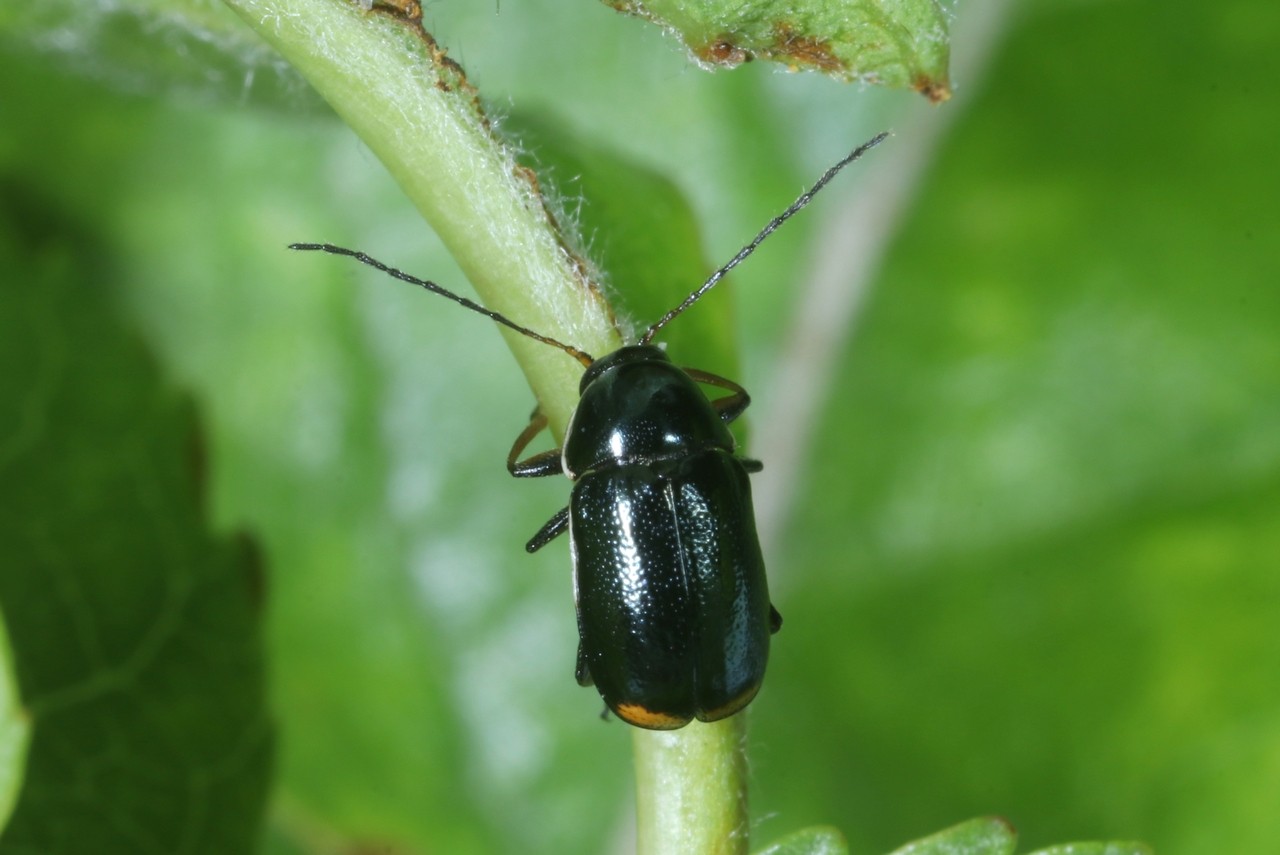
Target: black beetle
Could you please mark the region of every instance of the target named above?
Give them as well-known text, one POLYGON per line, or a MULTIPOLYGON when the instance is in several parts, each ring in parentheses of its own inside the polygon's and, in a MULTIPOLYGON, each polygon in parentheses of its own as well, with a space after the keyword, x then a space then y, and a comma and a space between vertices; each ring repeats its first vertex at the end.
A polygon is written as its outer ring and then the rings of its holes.
POLYGON ((579 401, 567 427, 564 446, 520 459, 520 455, 548 423, 537 410, 506 458, 508 469, 516 478, 566 474, 574 483, 569 506, 554 515, 525 546, 532 553, 566 531, 570 534, 579 635, 576 677, 581 686, 595 685, 610 710, 632 725, 652 729, 679 729, 691 720, 714 721, 738 712, 752 700, 762 684, 771 634, 780 629, 781 617, 770 603, 747 474, 761 470, 761 463, 737 456, 728 426, 751 403, 747 392, 733 381, 694 369, 679 369, 652 340, 658 331, 702 296, 846 166, 886 138, 884 132, 850 152, 681 303, 646 330, 636 343, 596 359, 578 349, 534 332, 441 287, 388 266, 363 253, 328 244, 292 244, 291 248, 345 255, 452 300, 528 336, 566 351, 584 364, 579 401), (725 388, 730 394, 711 401, 698 384, 725 388))

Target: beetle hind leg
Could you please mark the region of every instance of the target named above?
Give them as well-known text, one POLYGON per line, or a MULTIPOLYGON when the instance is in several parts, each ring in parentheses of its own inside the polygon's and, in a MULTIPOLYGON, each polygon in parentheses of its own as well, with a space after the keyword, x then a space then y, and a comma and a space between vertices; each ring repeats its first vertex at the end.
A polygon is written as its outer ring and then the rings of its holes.
POLYGON ((567 530, 569 523, 569 507, 564 507, 550 518, 526 544, 526 552, 534 553, 567 530))
POLYGON ((776 634, 780 629, 783 623, 783 619, 781 615, 774 606, 770 603, 770 613, 769 620, 770 634, 776 634))

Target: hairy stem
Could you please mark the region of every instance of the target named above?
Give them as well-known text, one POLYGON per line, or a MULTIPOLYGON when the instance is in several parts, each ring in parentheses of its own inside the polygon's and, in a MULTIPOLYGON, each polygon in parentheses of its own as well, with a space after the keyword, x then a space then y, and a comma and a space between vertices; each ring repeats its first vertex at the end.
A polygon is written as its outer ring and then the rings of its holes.
MULTIPOLYGON (((608 307, 588 281, 583 264, 568 251, 538 192, 536 178, 516 164, 513 156, 493 132, 478 97, 462 70, 421 26, 417 3, 376 4, 368 11, 346 0, 225 0, 230 6, 293 64, 380 159, 456 259, 486 306, 528 327, 599 356, 621 343, 608 307)), ((560 351, 504 330, 508 342, 558 437, 576 403, 581 365, 560 351)))
POLYGON ((677 731, 656 731, 634 730, 633 741, 636 769, 638 855, 668 855, 684 853, 706 853, 710 855, 744 855, 748 850, 748 823, 745 750, 746 716, 738 714, 709 725, 696 721, 677 731))
MULTIPOLYGON (((370 11, 343 0, 225 0, 247 22, 295 66, 380 159, 452 253, 487 307, 521 324, 599 356, 622 344, 610 311, 585 277, 585 265, 569 252, 538 191, 536 179, 520 167, 492 131, 476 93, 461 70, 420 25, 420 8, 410 0, 375 4, 370 11)), ((635 732, 635 747, 640 810, 640 852, 745 853, 746 805, 742 715, 713 725, 694 724, 674 733, 635 732)), ((504 333, 558 438, 577 402, 581 366, 572 357, 506 329, 504 333)))

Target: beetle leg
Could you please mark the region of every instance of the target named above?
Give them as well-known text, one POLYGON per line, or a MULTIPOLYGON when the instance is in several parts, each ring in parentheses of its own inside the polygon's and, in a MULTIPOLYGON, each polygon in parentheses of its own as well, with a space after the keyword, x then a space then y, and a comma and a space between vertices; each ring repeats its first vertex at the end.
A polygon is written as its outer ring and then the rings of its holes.
POLYGON ((594 681, 590 673, 586 657, 580 641, 578 648, 575 672, 575 678, 579 685, 585 687, 593 685, 594 681))
POLYGON ((545 524, 539 530, 526 544, 526 550, 531 553, 535 552, 568 529, 569 521, 569 508, 565 507, 559 511, 545 524))
POLYGON ((530 443, 547 425, 547 418, 536 408, 531 416, 529 425, 524 429, 514 442, 507 459, 507 468, 514 477, 543 477, 564 474, 560 448, 556 448, 533 455, 523 460, 517 460, 530 443))
POLYGON ((769 621, 771 634, 777 633, 781 628, 783 621, 781 614, 770 604, 770 617, 769 621))
POLYGON ((757 473, 763 470, 763 464, 757 460, 746 458, 737 458, 747 472, 752 474, 757 473))
POLYGON ((697 382, 722 388, 731 391, 732 395, 714 400, 711 402, 723 421, 727 424, 737 419, 750 404, 750 397, 744 388, 738 384, 723 377, 696 369, 684 368, 685 373, 697 382))

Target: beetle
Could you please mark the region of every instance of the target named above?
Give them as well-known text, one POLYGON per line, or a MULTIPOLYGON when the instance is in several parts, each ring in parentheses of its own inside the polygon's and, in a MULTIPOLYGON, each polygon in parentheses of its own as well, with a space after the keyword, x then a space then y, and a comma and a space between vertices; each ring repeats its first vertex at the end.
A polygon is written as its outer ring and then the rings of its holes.
POLYGON ((761 470, 760 462, 739 456, 729 426, 751 403, 747 391, 733 381, 700 370, 677 367, 653 340, 660 329, 691 306, 815 196, 839 171, 887 138, 884 132, 849 152, 682 302, 645 330, 638 340, 600 358, 526 328, 432 282, 416 278, 360 252, 325 243, 296 243, 289 248, 347 256, 453 301, 536 340, 561 349, 584 365, 578 402, 567 427, 563 446, 522 458, 528 446, 548 425, 538 409, 509 451, 506 467, 515 478, 566 475, 573 483, 569 505, 553 515, 525 545, 534 553, 567 531, 570 537, 579 641, 575 676, 581 686, 595 685, 609 710, 633 726, 658 730, 681 728, 692 720, 715 721, 738 712, 754 698, 762 684, 771 637, 783 620, 771 603, 754 518, 748 475, 761 470), (718 387, 730 393, 711 400, 699 386, 718 387))

